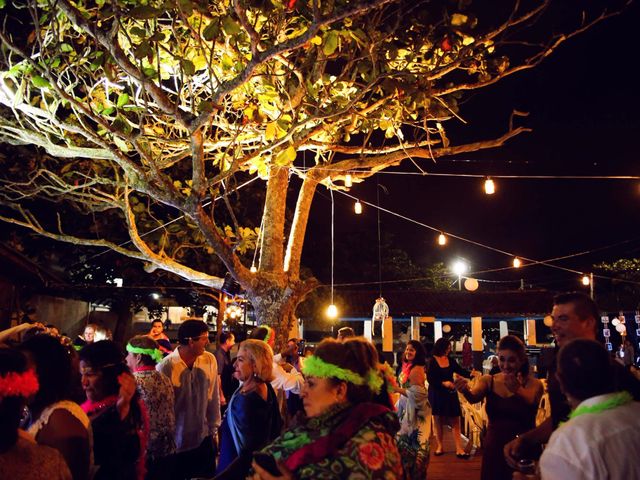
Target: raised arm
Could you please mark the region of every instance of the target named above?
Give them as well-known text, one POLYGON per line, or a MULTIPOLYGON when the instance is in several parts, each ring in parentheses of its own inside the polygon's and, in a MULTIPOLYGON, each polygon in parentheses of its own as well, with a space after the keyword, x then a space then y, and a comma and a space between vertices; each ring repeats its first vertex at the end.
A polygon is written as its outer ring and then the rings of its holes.
POLYGON ((488 393, 490 388, 491 376, 485 375, 477 379, 475 385, 471 388, 467 379, 459 376, 454 382, 456 389, 471 403, 477 403, 484 399, 488 393))

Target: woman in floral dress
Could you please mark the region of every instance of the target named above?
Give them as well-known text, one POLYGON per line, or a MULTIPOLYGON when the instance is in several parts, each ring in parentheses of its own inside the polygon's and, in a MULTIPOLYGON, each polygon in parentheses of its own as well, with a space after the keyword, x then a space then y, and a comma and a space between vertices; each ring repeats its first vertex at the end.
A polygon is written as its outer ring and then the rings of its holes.
POLYGON ((401 460, 395 439, 395 434, 399 428, 397 416, 387 407, 371 402, 374 393, 379 392, 383 382, 377 367, 377 354, 369 348, 365 339, 356 337, 341 343, 332 339, 325 339, 317 348, 315 354, 307 359, 302 370, 306 379, 301 395, 307 419, 302 425, 289 430, 275 440, 261 451, 274 457, 281 475, 270 474, 254 460, 255 478, 270 480, 275 478, 296 479, 404 479, 404 474, 401 460))
POLYGON ((422 344, 415 340, 410 340, 407 344, 403 358, 402 369, 398 379, 399 387, 395 390, 401 394, 398 404, 398 415, 401 427, 397 437, 397 442, 407 477, 413 479, 425 479, 429 456, 429 440, 431 433, 431 410, 427 398, 427 391, 425 387, 426 375, 425 371, 426 353, 422 344))

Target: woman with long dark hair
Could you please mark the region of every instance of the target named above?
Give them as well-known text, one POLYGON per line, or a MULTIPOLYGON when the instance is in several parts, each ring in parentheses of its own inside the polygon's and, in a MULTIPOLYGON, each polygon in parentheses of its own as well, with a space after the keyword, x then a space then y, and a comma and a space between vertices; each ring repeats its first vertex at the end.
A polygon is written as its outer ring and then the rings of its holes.
POLYGON ((7 479, 52 480, 71 480, 71 474, 62 455, 56 449, 36 444, 27 434, 20 434, 19 426, 27 398, 36 394, 38 390, 38 381, 35 372, 27 367, 26 357, 19 351, 9 348, 0 348, 0 478, 7 479))
POLYGON ((446 422, 452 426, 457 457, 467 459, 470 455, 465 452, 462 443, 460 422, 461 410, 457 393, 453 380, 454 373, 469 378, 470 372, 461 368, 454 358, 450 357, 451 347, 450 340, 446 338, 440 338, 435 342, 431 359, 428 366, 427 377, 429 385, 428 398, 432 408, 432 412, 435 419, 436 447, 433 454, 438 456, 443 454, 443 427, 446 422))
POLYGON ((401 427, 397 437, 398 448, 400 451, 405 471, 408 478, 425 478, 429 457, 429 445, 431 417, 430 407, 427 398, 427 390, 425 386, 426 376, 425 368, 426 362, 426 353, 423 345, 418 340, 410 340, 407 344, 404 354, 396 391, 401 394, 398 404, 398 414, 401 427))
POLYGON ((72 364, 70 347, 64 347, 57 338, 47 335, 36 335, 21 344, 20 350, 24 352, 35 369, 40 385, 38 393, 29 399, 29 407, 31 415, 31 421, 26 430, 41 444, 56 448, 64 457, 72 473, 74 480, 90 479, 91 435, 90 420, 78 404, 72 401, 74 390, 72 386, 72 364))
POLYGON ((483 445, 483 457, 481 471, 481 480, 511 480, 513 472, 504 459, 503 447, 518 435, 534 428, 538 405, 543 392, 542 383, 530 374, 530 368, 524 344, 518 337, 507 335, 498 342, 497 350, 500 372, 494 375, 485 375, 479 378, 472 389, 465 378, 459 378, 454 381, 456 389, 460 391, 470 403, 477 403, 486 397, 486 410, 489 421, 487 432, 483 445))

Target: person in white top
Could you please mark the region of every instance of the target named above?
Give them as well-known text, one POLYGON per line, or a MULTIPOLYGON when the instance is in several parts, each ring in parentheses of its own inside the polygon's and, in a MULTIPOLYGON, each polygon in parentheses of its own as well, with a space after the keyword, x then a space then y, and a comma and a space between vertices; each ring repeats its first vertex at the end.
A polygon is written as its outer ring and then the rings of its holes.
POLYGON ((176 478, 189 478, 201 476, 214 476, 216 468, 215 462, 216 450, 214 440, 221 422, 217 362, 214 355, 204 350, 209 342, 207 324, 199 320, 187 320, 181 324, 178 330, 179 346, 159 363, 156 369, 170 379, 175 392, 175 416, 176 428, 175 441, 177 449, 176 460, 176 478))
POLYGON ((560 479, 583 480, 600 479, 617 480, 640 479, 640 402, 635 402, 628 392, 614 390, 614 377, 608 353, 600 343, 587 339, 575 339, 564 345, 559 352, 557 375, 564 393, 573 409, 567 422, 561 425, 552 435, 540 459, 540 473, 542 480, 560 479))

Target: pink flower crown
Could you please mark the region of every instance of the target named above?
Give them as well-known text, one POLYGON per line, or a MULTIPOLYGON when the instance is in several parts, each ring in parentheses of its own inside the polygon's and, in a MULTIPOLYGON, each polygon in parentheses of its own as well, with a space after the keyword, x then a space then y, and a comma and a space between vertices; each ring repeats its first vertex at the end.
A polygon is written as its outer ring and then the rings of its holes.
POLYGON ((22 373, 12 372, 0 377, 0 398, 12 396, 18 396, 26 398, 36 393, 39 389, 39 385, 37 377, 32 369, 30 369, 22 373))

